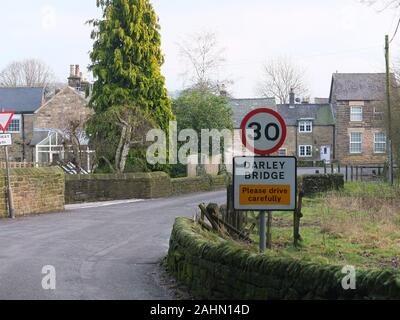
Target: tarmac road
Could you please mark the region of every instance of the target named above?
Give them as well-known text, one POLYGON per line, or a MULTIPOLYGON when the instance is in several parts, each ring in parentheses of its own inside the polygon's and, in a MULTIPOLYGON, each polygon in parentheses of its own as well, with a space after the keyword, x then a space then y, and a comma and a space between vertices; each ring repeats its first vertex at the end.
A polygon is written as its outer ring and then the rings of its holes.
POLYGON ((66 212, 21 218, 14 220, 0 220, 0 300, 29 299, 38 300, 57 299, 87 300, 98 299, 120 299, 124 300, 137 299, 174 299, 174 292, 160 281, 161 268, 159 264, 168 251, 169 237, 176 216, 194 216, 198 203, 205 202, 223 203, 226 197, 224 192, 213 192, 156 200, 87 204, 80 206, 69 206, 66 212), (42 268, 47 265, 54 266, 56 271, 56 290, 43 290, 42 285, 42 268))

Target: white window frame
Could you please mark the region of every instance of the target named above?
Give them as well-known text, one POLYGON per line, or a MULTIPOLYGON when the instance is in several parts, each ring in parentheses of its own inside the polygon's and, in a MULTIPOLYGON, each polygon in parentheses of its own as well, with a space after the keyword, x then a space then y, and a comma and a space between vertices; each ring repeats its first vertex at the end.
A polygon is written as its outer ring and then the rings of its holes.
POLYGON ((351 132, 350 135, 349 139, 350 143, 349 144, 350 148, 349 152, 351 153, 349 154, 362 154, 363 148, 363 133, 361 132, 351 132), (358 141, 354 141, 352 140, 353 136, 353 134, 359 134, 360 136, 360 140, 358 141), (360 151, 353 151, 355 150, 351 147, 356 144, 359 145, 360 145, 360 151))
POLYGON ((313 122, 311 121, 299 121, 299 133, 312 133, 313 129, 313 122), (307 128, 309 127, 310 129, 307 128))
POLYGON ((11 124, 12 121, 18 121, 19 123, 19 130, 17 131, 13 130, 13 131, 8 130, 10 129, 10 126, 8 128, 6 132, 8 134, 16 134, 21 133, 22 119, 21 115, 14 115, 10 123, 11 126, 11 124))
POLYGON ((377 132, 375 133, 374 134, 374 153, 379 154, 385 154, 387 151, 387 138, 385 133, 383 132, 377 132), (383 135, 384 137, 384 141, 377 141, 377 135, 383 135), (384 146, 383 151, 381 150, 377 150, 377 145, 382 145, 384 146))
POLYGON ((299 145, 299 157, 304 158, 311 158, 313 155, 313 146, 311 145, 299 145), (309 147, 310 152, 308 155, 307 150, 309 147), (301 151, 304 149, 304 152, 301 151))
POLYGON ((362 122, 363 120, 363 106, 351 106, 350 115, 350 121, 353 122, 362 122), (355 111, 355 110, 360 110, 356 112, 355 111))
POLYGON ((287 149, 285 148, 281 148, 280 150, 279 148, 278 155, 279 156, 287 156, 287 149), (281 151, 283 153, 284 151, 284 154, 281 154, 281 151))

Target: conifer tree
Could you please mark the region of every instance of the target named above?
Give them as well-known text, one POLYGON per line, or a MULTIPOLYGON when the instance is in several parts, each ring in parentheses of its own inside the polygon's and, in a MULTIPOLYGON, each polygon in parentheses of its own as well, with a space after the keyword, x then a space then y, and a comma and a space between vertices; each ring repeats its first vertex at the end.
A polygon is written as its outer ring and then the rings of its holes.
POLYGON ((133 139, 137 142, 138 138, 132 135, 144 132, 128 126, 126 119, 136 119, 135 126, 138 118, 149 124, 154 124, 166 131, 172 117, 171 104, 165 85, 165 80, 161 73, 161 69, 164 59, 161 49, 161 43, 160 28, 156 14, 149 0, 97 0, 97 6, 103 10, 102 19, 89 21, 94 27, 91 37, 94 41, 93 49, 90 55, 92 62, 90 69, 95 77, 90 104, 95 113, 88 125, 88 131, 92 139, 97 141, 99 156, 107 158, 117 171, 124 171, 128 151, 132 146, 133 139))

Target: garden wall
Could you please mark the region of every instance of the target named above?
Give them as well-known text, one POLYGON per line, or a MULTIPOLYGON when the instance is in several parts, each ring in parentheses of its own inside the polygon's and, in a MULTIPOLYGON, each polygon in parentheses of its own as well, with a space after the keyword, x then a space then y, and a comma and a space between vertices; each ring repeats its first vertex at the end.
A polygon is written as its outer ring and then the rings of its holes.
POLYGON ((72 175, 66 175, 65 199, 67 204, 90 202, 119 200, 134 199, 146 199, 161 198, 176 195, 222 189, 226 187, 225 176, 209 176, 190 178, 171 179, 166 173, 159 172, 153 173, 137 173, 117 175, 117 174, 72 175))
POLYGON ((194 296, 201 299, 229 299, 272 300, 289 299, 293 300, 304 299, 400 299, 400 273, 393 271, 357 271, 357 290, 342 290, 341 281, 345 275, 341 273, 342 266, 321 265, 309 263, 288 258, 278 258, 254 253, 249 250, 222 240, 218 243, 207 239, 195 231, 193 222, 185 218, 178 218, 173 229, 167 261, 169 271, 177 277, 178 281, 189 287, 194 296))
MULTIPOLYGON (((64 173, 61 169, 53 167, 47 168, 24 168, 12 169, 10 179, 13 197, 15 215, 18 216, 33 214, 64 211, 64 189, 65 185, 64 178, 64 173)), ((0 217, 8 217, 7 202, 6 172, 2 169, 0 172, 0 217)))

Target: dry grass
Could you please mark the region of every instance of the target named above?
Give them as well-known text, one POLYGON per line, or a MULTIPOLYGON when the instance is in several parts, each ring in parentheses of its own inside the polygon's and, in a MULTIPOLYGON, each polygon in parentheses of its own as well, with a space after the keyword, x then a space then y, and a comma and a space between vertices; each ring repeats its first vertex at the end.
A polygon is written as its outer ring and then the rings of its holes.
POLYGON ((380 247, 386 246, 390 240, 386 236, 390 234, 394 234, 400 232, 400 199, 392 199, 388 200, 377 198, 355 197, 348 197, 338 194, 333 193, 326 196, 320 205, 321 213, 320 218, 321 232, 349 239, 353 243, 363 243, 380 247))

